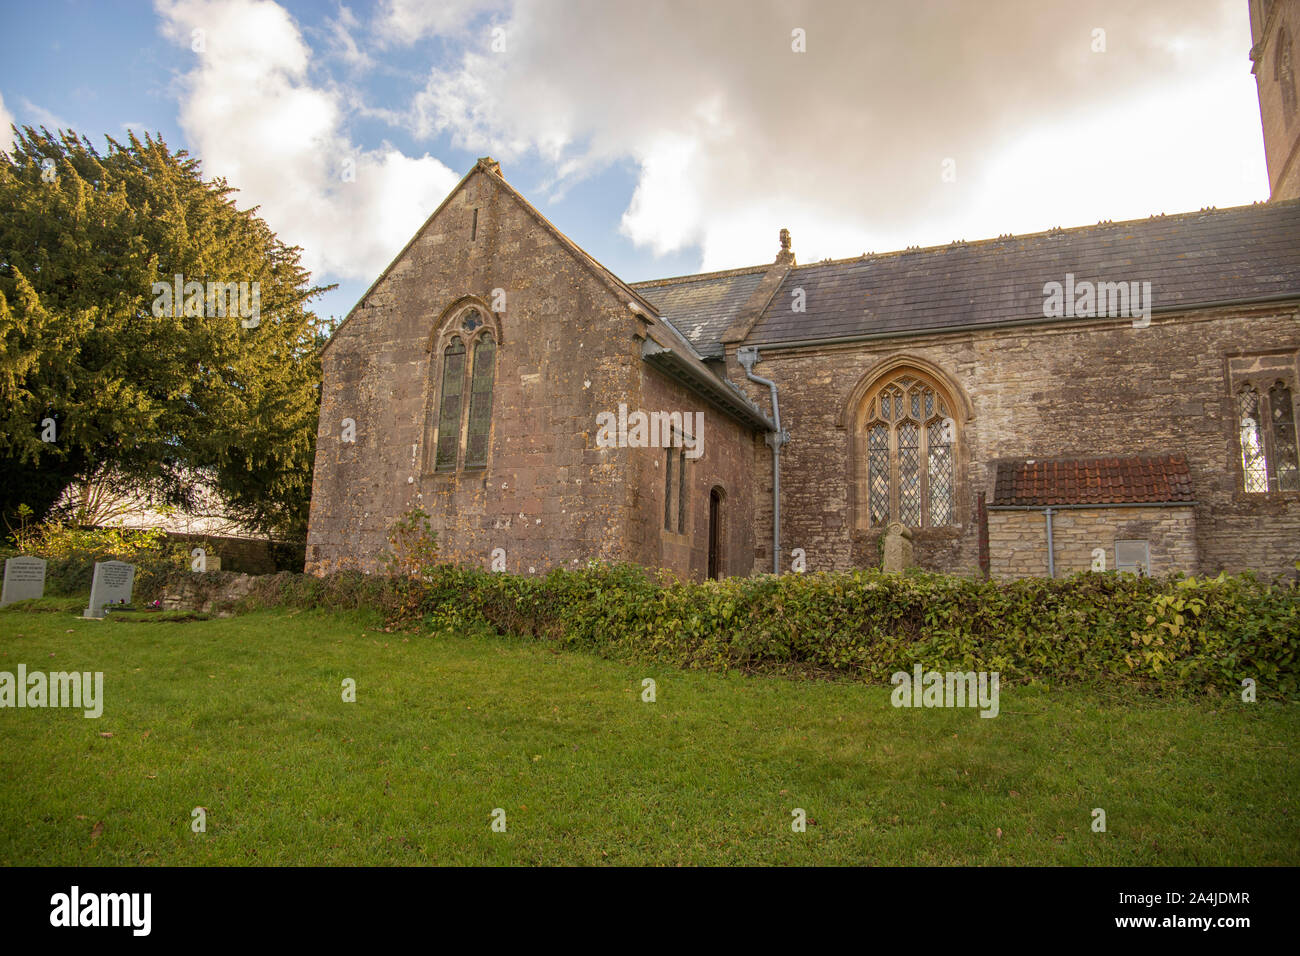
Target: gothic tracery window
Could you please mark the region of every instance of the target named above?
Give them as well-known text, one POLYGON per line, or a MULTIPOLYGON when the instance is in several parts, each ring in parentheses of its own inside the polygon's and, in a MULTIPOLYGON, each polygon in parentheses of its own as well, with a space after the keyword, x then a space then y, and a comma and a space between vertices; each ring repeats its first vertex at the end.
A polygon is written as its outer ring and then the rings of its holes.
POLYGON ((436 472, 455 472, 458 467, 473 468, 486 466, 490 440, 492 399, 495 374, 496 340, 477 309, 470 308, 458 314, 447 326, 441 338, 441 349, 434 352, 442 358, 431 363, 439 370, 436 388, 430 387, 426 468, 436 472))
POLYGON ((946 397, 934 384, 908 371, 886 380, 870 394, 865 407, 865 504, 870 525, 879 526, 895 519, 910 527, 936 527, 955 523, 955 461, 956 427, 946 397))

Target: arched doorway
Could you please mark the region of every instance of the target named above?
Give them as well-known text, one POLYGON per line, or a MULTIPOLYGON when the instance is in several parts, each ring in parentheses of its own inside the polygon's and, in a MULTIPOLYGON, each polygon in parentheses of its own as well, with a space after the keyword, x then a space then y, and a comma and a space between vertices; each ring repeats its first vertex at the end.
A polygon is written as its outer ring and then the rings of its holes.
POLYGON ((723 490, 716 486, 710 490, 708 530, 708 578, 713 579, 719 579, 722 575, 723 560, 722 547, 722 504, 724 496, 723 490))

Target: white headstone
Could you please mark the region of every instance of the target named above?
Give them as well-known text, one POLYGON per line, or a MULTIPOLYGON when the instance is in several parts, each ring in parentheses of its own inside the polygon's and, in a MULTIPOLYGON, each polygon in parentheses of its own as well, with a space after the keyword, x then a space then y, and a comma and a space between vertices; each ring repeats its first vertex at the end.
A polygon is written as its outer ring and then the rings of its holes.
POLYGON ((110 604, 129 604, 131 599, 135 566, 128 563, 116 561, 108 561, 95 563, 89 606, 82 616, 88 618, 104 618, 104 606, 110 604))
POLYGON ((46 569, 46 560, 28 556, 20 556, 6 559, 4 573, 3 586, 0 592, 0 607, 22 600, 43 597, 43 592, 46 569))

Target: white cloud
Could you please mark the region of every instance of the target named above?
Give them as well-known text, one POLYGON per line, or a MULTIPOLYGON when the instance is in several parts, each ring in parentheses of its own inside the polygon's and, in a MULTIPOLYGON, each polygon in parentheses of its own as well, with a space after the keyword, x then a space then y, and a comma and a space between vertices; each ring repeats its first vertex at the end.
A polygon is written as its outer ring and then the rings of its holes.
POLYGON ((14 122, 14 116, 6 109, 2 93, 0 96, 0 152, 6 152, 13 146, 14 140, 13 131, 9 128, 14 122))
POLYGON ((61 129, 72 129, 72 124, 53 112, 37 105, 24 97, 19 97, 20 114, 24 118, 24 125, 31 125, 38 129, 43 127, 54 133, 61 129))
POLYGON ((339 16, 335 19, 326 18, 325 23, 329 33, 329 44, 332 52, 351 68, 362 71, 370 69, 373 65, 372 58, 360 48, 353 35, 360 24, 348 6, 339 6, 339 16))
POLYGON ((202 51, 194 53, 194 68, 181 79, 180 124, 194 152, 203 162, 204 176, 223 176, 238 190, 240 206, 261 205, 261 214, 284 241, 302 247, 305 267, 338 278, 370 279, 378 275, 460 178, 432 156, 410 157, 386 145, 378 149, 361 149, 346 133, 349 97, 339 88, 314 85, 309 70, 313 56, 290 14, 270 0, 157 0, 163 34, 189 49, 201 30, 202 51))
MULTIPOLYGON (((554 170, 554 188, 628 157, 638 166, 638 184, 620 225, 624 233, 658 255, 699 245, 705 270, 771 260, 780 226, 790 227, 801 261, 1031 230, 1263 199, 1262 156, 1253 78, 1243 65, 1250 41, 1246 12, 1237 0, 1153 0, 1137 5, 1121 0, 1053 5, 1027 0, 982 4, 913 0, 907 4, 698 2, 680 0, 652 5, 517 1, 499 21, 508 40, 506 53, 492 53, 489 33, 467 35, 459 61, 435 68, 413 105, 413 125, 420 136, 449 135, 455 145, 505 161, 536 155, 554 170), (1092 30, 1106 29, 1107 52, 1092 53, 1092 30), (956 161, 956 182, 943 182, 940 165, 946 157, 956 161), (791 51, 791 30, 806 30, 806 53, 791 51)), ((431 28, 395 0, 384 23, 404 22, 414 36, 431 28)))
POLYGON ((381 42, 397 45, 410 45, 427 36, 446 36, 461 33, 474 17, 485 10, 500 7, 502 3, 489 0, 403 0, 384 0, 374 20, 374 31, 381 42))

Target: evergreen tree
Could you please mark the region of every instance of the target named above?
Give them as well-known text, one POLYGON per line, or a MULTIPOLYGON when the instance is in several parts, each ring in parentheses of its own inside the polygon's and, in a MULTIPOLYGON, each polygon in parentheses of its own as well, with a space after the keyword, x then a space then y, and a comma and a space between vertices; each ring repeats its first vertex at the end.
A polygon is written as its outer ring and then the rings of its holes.
POLYGON ((238 210, 224 179, 204 182, 197 161, 149 136, 122 144, 110 139, 103 155, 76 133, 26 127, 7 155, 0 153, 0 497, 0 513, 10 514, 23 502, 43 517, 71 482, 110 478, 151 492, 164 502, 187 506, 196 475, 210 481, 229 503, 233 514, 263 532, 300 538, 306 527, 319 402, 321 325, 306 304, 330 287, 312 287, 298 248, 284 245, 252 209, 238 210), (208 283, 244 283, 258 291, 259 312, 247 319, 221 295, 208 296, 208 283), (198 284, 174 302, 175 276, 198 284))

